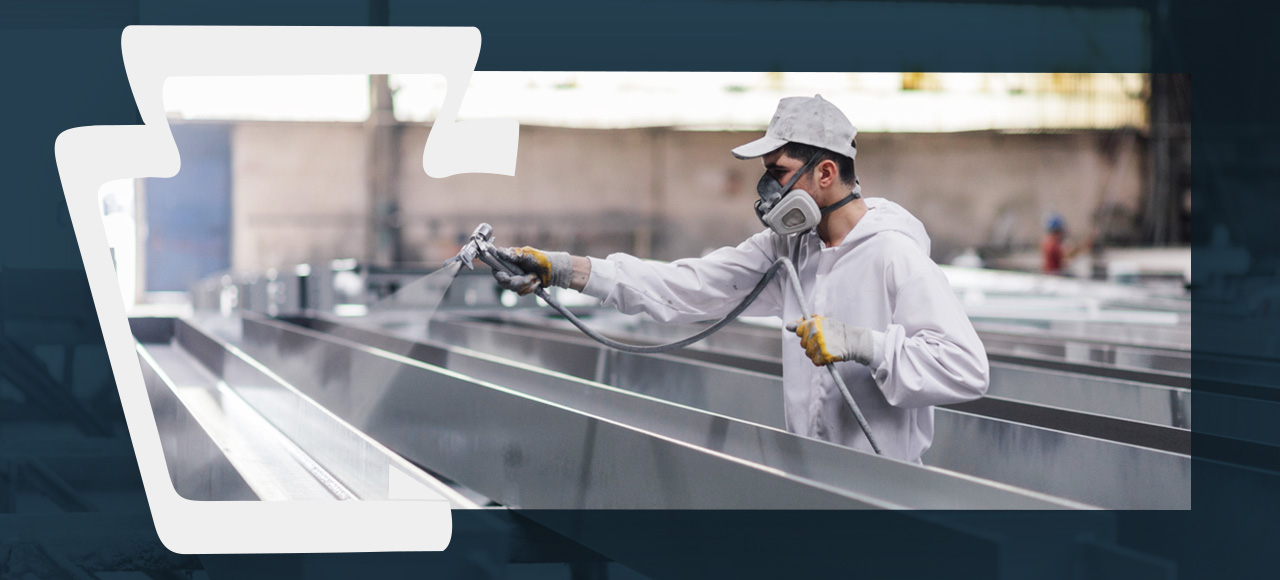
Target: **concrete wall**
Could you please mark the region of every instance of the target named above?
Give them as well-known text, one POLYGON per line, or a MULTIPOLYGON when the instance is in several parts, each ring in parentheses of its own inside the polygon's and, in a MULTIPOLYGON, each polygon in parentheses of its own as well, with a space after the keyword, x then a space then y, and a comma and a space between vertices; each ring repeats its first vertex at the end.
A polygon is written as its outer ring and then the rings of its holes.
MULTIPOLYGON (((922 220, 934 241, 934 259, 943 259, 965 247, 1034 245, 1042 234, 1043 215, 1051 210, 1060 213, 1065 219, 1070 237, 1088 236, 1094 225, 1094 216, 1105 203, 1136 210, 1143 187, 1143 146, 1134 138, 1106 132, 1050 134, 1006 134, 983 132, 947 134, 872 134, 859 137, 858 171, 865 195, 891 198, 922 220)), ((1113 218, 1108 228, 1118 230, 1121 218, 1113 218)))
MULTIPOLYGON (((437 263, 455 251, 462 238, 481 220, 494 224, 501 244, 524 244, 598 255, 620 250, 665 259, 701 254, 707 249, 736 243, 762 228, 751 210, 761 162, 735 160, 728 150, 760 135, 755 132, 676 131, 663 129, 593 130, 522 126, 516 176, 464 175, 432 180, 422 171, 421 158, 429 127, 409 124, 401 133, 400 203, 404 255, 407 262, 437 263)), ((1071 235, 1087 236, 1098 208, 1107 201, 1131 213, 1138 205, 1143 179, 1142 141, 1116 133, 1008 134, 983 132, 938 134, 861 134, 857 167, 865 196, 887 197, 903 205, 924 222, 934 240, 934 258, 943 262, 967 246, 1029 246, 1038 243, 1044 213, 1053 210, 1065 215, 1071 235)), ((283 266, 309 260, 364 256, 368 218, 363 127, 355 123, 241 123, 234 133, 234 267, 244 271, 283 266)))
POLYGON ((369 207, 365 171, 365 134, 361 125, 346 123, 259 123, 243 122, 236 125, 232 135, 232 268, 241 271, 260 271, 309 261, 364 256, 369 207))
POLYGON ((442 179, 429 178, 422 169, 422 155, 429 129, 424 126, 413 126, 403 131, 400 203, 406 260, 436 262, 457 250, 460 235, 465 236, 482 220, 494 225, 499 243, 536 245, 584 252, 599 248, 635 250, 636 230, 644 227, 655 208, 653 131, 641 130, 570 130, 522 126, 515 177, 488 175, 459 175, 442 179))
MULTIPOLYGON (((1044 214, 1053 210, 1064 216, 1071 236, 1091 236, 1097 212, 1106 204, 1124 209, 1106 225, 1110 231, 1122 230, 1126 216, 1136 211, 1143 185, 1143 145, 1135 137, 1108 132, 1048 134, 1007 134, 982 132, 938 134, 860 134, 856 167, 865 197, 884 197, 901 204, 924 222, 934 242, 934 259, 945 260, 967 247, 1018 247, 1039 243, 1044 214)), ((662 151, 661 184, 657 186, 659 234, 654 244, 655 255, 666 259, 694 254, 707 249, 736 243, 762 227, 750 209, 755 200, 754 186, 763 170, 760 161, 738 161, 727 153, 733 147, 757 137, 760 133, 671 131, 658 134, 654 145, 662 151)))

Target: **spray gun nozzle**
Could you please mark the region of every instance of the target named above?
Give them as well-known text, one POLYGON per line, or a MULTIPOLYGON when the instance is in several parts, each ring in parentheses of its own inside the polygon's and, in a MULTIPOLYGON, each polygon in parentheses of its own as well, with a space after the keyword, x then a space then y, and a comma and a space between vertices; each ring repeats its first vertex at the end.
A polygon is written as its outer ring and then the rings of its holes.
POLYGON ((492 248, 493 230, 489 224, 481 223, 473 232, 458 254, 445 262, 446 266, 454 262, 459 262, 469 269, 474 270, 473 261, 487 251, 492 248))
POLYGON ((447 267, 457 263, 459 267, 464 266, 469 269, 474 269, 473 262, 477 255, 478 250, 473 243, 468 243, 457 255, 445 261, 444 265, 447 267))
POLYGON ((503 261, 496 253, 497 249, 492 242, 494 238, 492 227, 486 223, 481 223, 473 232, 468 241, 456 256, 446 261, 444 265, 448 266, 454 262, 460 262, 468 268, 474 270, 473 261, 479 259, 495 270, 504 271, 510 274, 516 274, 520 271, 512 265, 503 261))

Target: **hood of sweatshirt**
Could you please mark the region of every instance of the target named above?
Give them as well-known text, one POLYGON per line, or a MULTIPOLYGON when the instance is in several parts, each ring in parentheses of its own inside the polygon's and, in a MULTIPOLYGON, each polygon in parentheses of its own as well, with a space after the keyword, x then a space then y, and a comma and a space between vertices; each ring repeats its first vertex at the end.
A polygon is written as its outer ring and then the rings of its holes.
POLYGON ((884 198, 865 198, 868 212, 846 236, 842 244, 857 244, 875 235, 888 231, 895 231, 906 235, 918 245, 927 256, 930 252, 930 240, 922 223, 905 209, 899 205, 884 198))

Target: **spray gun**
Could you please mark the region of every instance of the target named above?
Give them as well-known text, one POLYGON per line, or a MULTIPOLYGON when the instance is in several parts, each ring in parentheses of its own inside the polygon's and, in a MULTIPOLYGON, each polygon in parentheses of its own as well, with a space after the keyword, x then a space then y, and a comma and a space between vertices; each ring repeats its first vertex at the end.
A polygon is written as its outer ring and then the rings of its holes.
POLYGON ((489 253, 494 247, 492 243, 493 235, 493 228, 487 223, 481 223, 473 232, 466 243, 455 257, 451 258, 445 262, 446 268, 456 262, 474 271, 473 261, 482 254, 489 253))
MULTIPOLYGON (((636 345, 619 342, 604 336, 590 328, 551 296, 545 288, 539 287, 535 293, 589 337, 606 346, 627 352, 646 354, 656 354, 684 347, 699 341, 716 332, 735 319, 758 297, 780 270, 785 269, 790 276, 791 286, 802 305, 802 312, 806 318, 810 315, 803 307, 803 294, 793 261, 786 257, 779 257, 749 294, 734 310, 708 328, 682 340, 666 344, 652 345, 636 345)), ((492 226, 482 222, 473 232, 468 241, 456 256, 445 262, 446 268, 459 261, 469 269, 474 269, 473 260, 479 259, 492 268, 516 275, 521 273, 520 269, 500 259, 497 255, 492 226)), ((840 375, 832 365, 826 366, 845 398, 874 451, 881 455, 881 450, 857 404, 853 399, 840 375)))
MULTIPOLYGON (((497 257, 496 246, 492 243, 494 238, 493 229, 488 223, 481 223, 470 236, 467 242, 456 256, 446 261, 444 266, 449 267, 455 262, 459 262, 469 269, 474 269, 473 260, 479 259, 492 268, 504 271, 511 274, 519 274, 518 269, 497 257)), ((540 289, 540 295, 545 293, 540 289)))

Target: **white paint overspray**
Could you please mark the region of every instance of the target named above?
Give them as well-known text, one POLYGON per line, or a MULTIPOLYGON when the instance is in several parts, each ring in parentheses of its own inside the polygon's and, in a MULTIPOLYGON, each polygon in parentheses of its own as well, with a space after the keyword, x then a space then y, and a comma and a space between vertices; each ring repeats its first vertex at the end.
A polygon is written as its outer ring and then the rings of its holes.
POLYGON ((448 290, 462 267, 462 261, 451 261, 435 271, 404 286, 392 294, 370 305, 370 312, 383 312, 391 310, 410 310, 416 319, 429 320, 438 308, 448 290))

